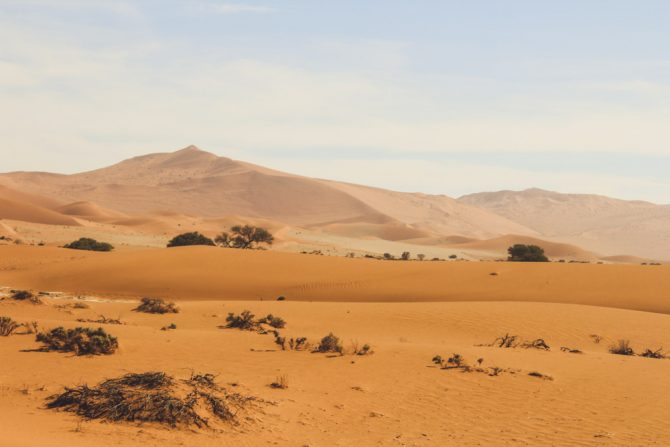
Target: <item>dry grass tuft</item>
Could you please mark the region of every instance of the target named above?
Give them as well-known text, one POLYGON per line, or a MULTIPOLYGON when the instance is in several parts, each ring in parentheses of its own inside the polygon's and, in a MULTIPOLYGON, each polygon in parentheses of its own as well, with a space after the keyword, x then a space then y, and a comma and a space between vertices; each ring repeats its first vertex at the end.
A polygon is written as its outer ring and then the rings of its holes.
POLYGON ((630 346, 630 340, 621 339, 609 347, 609 352, 613 354, 629 356, 635 355, 634 350, 630 346))
POLYGON ((10 336, 20 325, 15 321, 9 317, 2 316, 0 319, 0 336, 10 336))

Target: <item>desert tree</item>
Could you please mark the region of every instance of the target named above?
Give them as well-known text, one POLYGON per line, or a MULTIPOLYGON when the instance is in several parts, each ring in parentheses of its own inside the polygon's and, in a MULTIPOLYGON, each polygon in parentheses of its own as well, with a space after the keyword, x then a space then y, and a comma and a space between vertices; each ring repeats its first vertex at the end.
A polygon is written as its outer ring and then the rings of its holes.
POLYGON ((245 226, 238 225, 231 227, 230 232, 223 232, 215 238, 216 243, 224 247, 230 248, 247 249, 251 249, 260 248, 261 244, 271 245, 274 241, 273 235, 265 228, 246 225, 245 226))
POLYGON ((198 245, 209 246, 214 246, 215 244, 213 240, 205 236, 198 232, 187 232, 179 235, 173 238, 167 245, 167 247, 192 246, 198 245))
POLYGON ((549 261, 544 251, 541 247, 534 245, 516 244, 508 248, 508 255, 509 253, 508 261, 513 262, 547 262, 549 261))

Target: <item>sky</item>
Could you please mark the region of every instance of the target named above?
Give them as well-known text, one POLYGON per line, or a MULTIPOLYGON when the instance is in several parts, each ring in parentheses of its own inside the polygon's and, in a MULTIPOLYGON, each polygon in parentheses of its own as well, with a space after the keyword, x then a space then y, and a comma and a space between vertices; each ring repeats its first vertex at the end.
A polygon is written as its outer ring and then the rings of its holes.
POLYGON ((459 196, 473 192, 538 187, 562 192, 591 193, 670 204, 670 2, 663 0, 564 0, 557 2, 531 0, 135 0, 0 0, 0 171, 31 170, 71 173, 102 167, 141 154, 173 151, 192 144, 217 154, 299 174, 409 191, 459 196))

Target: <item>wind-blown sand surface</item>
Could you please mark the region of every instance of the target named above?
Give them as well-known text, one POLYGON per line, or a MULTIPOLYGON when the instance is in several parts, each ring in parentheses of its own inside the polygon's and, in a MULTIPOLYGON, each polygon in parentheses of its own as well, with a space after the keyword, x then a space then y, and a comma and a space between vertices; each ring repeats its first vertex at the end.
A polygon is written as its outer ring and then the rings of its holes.
POLYGON ((90 253, 49 247, 1 246, 0 251, 0 285, 87 295, 88 299, 113 298, 89 302, 90 309, 63 308, 75 298, 46 298, 44 306, 0 300, 0 313, 21 321, 37 321, 41 328, 98 324, 76 322, 77 318, 119 317, 128 324, 103 326, 119 339, 120 351, 111 356, 89 357, 31 351, 40 346, 30 334, 0 338, 0 445, 23 447, 134 446, 409 446, 478 445, 525 446, 669 446, 670 401, 664 398, 670 391, 670 361, 608 354, 609 345, 619 339, 630 339, 636 351, 670 345, 670 272, 668 266, 383 261, 197 247, 173 249, 125 249, 111 253, 90 253), (168 429, 150 424, 83 422, 76 416, 44 409, 44 399, 68 386, 91 384, 127 373, 160 370, 184 378, 193 371, 215 373, 220 384, 238 383, 237 389, 271 402, 252 416, 222 432, 168 429), (260 316, 272 312, 288 321, 282 334, 291 337, 305 336, 314 342, 331 331, 341 337, 346 348, 352 340, 373 345, 372 356, 336 356, 279 350, 271 335, 220 328, 228 312, 238 313, 246 308, 260 316), (460 352, 470 364, 483 357, 483 366, 515 370, 495 377, 482 373, 441 370, 430 362, 434 355, 448 356, 460 352), (150 315, 130 311, 145 294, 177 299, 180 314, 150 315), (504 349, 482 346, 507 332, 527 339, 544 338, 552 350, 504 349), (282 374, 289 378, 289 389, 278 391, 267 386, 282 374), (553 381, 527 376, 533 370, 553 377, 553 381), (561 346, 580 349, 584 354, 561 353, 561 346), (175 323, 177 330, 161 331, 160 327, 175 323), (594 333, 604 338, 597 344, 593 340, 594 333), (286 295, 287 301, 274 301, 278 295, 286 295))
POLYGON ((93 253, 50 247, 0 246, 0 283, 18 287, 117 297, 159 296, 182 300, 274 300, 279 294, 298 301, 410 302, 423 301, 526 301, 583 304, 670 313, 670 266, 612 265, 548 263, 521 264, 500 262, 384 261, 262 251, 228 250, 215 247, 190 247, 154 249, 131 248, 111 253, 93 253))

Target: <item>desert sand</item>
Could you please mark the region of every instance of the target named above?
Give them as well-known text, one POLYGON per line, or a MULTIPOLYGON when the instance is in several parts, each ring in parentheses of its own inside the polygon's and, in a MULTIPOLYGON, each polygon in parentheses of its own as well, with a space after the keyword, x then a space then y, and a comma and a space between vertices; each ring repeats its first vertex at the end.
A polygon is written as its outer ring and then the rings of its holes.
POLYGON ((666 207, 591 196, 564 196, 537 190, 460 198, 393 191, 293 175, 221 157, 190 147, 177 152, 137 157, 107 168, 74 175, 20 172, 0 175, 0 314, 21 323, 34 322, 39 330, 101 326, 119 340, 119 350, 112 355, 88 356, 42 351, 28 324, 0 341, 0 447, 155 446, 518 446, 670 446, 668 379, 670 360, 610 354, 609 348, 619 340, 628 340, 637 354, 670 346, 670 265, 650 264, 650 259, 668 259, 666 233, 657 229, 665 220, 666 207), (254 409, 240 413, 236 422, 205 428, 163 426, 155 423, 103 422, 45 408, 49 397, 71 386, 94 385, 108 378, 159 370, 181 379, 195 373, 213 373, 221 386, 260 399, 254 409), (287 338, 306 337, 313 348, 330 331, 343 341, 345 355, 282 350, 271 334, 225 328, 227 314, 245 311, 281 316, 288 324, 280 333, 287 338), (211 247, 164 248, 174 235, 195 230, 211 237, 239 223, 265 226, 276 238, 270 250, 240 250, 211 247), (540 244, 554 263, 501 263, 510 244, 540 244), (132 311, 144 296, 175 301, 179 314, 152 315, 132 311), (91 237, 115 245, 110 253, 69 250, 61 246, 81 237, 91 237), (519 336, 519 342, 543 339, 550 349, 493 347, 494 340, 507 334, 519 336), (42 304, 17 301, 10 296, 11 289, 42 292, 42 304), (468 367, 442 368, 431 360, 437 355, 446 359, 460 353, 468 367), (410 261, 374 259, 385 253, 397 256, 410 251, 410 261), (353 355, 353 346, 371 345, 372 355, 353 355), (285 390, 269 386, 281 376, 289 382, 285 390), (123 321, 121 325, 96 322, 102 316, 123 321), (640 212, 651 220, 637 221, 634 213, 640 212))
POLYGON ((0 285, 56 292, 37 305, 6 299, 0 302, 0 313, 21 321, 37 321, 41 328, 82 326, 76 319, 119 318, 125 325, 102 325, 119 339, 120 350, 111 356, 86 356, 39 351, 33 335, 0 336, 0 444, 15 446, 136 446, 292 445, 303 446, 395 445, 660 446, 670 443, 666 421, 670 405, 662 396, 669 392, 670 361, 609 354, 608 347, 618 339, 630 339, 636 351, 670 345, 669 271, 667 266, 560 264, 519 264, 484 262, 398 262, 200 247, 169 249, 126 248, 112 253, 88 253, 50 247, 0 246, 0 285), (91 384, 127 373, 154 370, 185 378, 193 371, 215 373, 218 381, 267 401, 257 412, 222 431, 170 429, 152 424, 102 423, 43 408, 46 398, 68 386, 91 384), (258 315, 271 313, 287 320, 286 335, 316 340, 332 331, 348 346, 354 341, 372 345, 373 356, 337 356, 280 350, 270 335, 221 328, 228 313, 248 309, 258 315), (431 362, 432 356, 459 353, 471 364, 483 357, 482 365, 510 370, 494 377, 482 373, 440 369, 431 362), (139 298, 148 294, 174 299, 181 310, 179 314, 153 315, 132 312, 139 298), (548 350, 481 346, 508 332, 527 340, 542 338, 552 347, 548 350), (281 375, 288 377, 288 389, 272 389, 268 385, 281 375), (582 350, 581 354, 562 353, 561 347, 582 350), (160 327, 176 323, 176 330, 160 331, 160 327), (84 299, 89 309, 71 307, 84 299), (552 380, 527 375, 536 370, 552 380))

